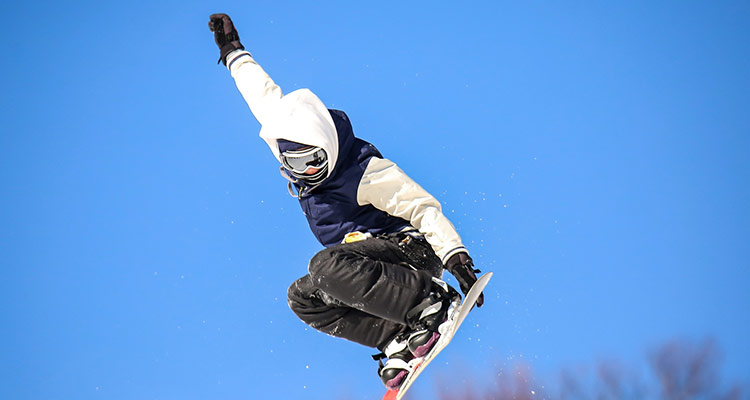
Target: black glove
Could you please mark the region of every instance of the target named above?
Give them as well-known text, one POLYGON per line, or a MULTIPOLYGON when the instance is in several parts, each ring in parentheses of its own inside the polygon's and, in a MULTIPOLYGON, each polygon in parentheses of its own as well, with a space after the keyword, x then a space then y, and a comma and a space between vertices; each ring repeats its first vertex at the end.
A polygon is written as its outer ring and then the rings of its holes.
POLYGON ((241 43, 238 35, 229 16, 222 13, 210 15, 209 28, 214 34, 216 43, 220 50, 220 60, 226 66, 226 56, 231 52, 238 49, 244 49, 244 47, 241 43))
MULTIPOLYGON (((474 267, 473 261, 467 253, 463 252, 455 254, 448 259, 446 263, 446 267, 451 274, 455 276, 460 286, 461 291, 466 295, 477 280, 476 273, 482 272, 474 267)), ((478 298, 476 303, 477 307, 482 307, 484 300, 483 292, 478 298)))

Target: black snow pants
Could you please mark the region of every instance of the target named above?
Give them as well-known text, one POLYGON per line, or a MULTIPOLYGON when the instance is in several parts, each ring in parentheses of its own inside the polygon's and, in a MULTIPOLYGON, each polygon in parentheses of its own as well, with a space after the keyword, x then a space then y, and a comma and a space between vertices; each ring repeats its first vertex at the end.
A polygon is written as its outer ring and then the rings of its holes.
POLYGON ((318 330, 330 335, 343 338, 371 347, 382 348, 406 327, 405 317, 408 311, 420 303, 430 292, 432 277, 442 277, 443 265, 423 236, 414 237, 404 233, 395 233, 371 238, 362 241, 337 245, 323 250, 313 257, 308 268, 309 273, 293 283, 288 290, 288 303, 293 312, 305 323, 318 330))

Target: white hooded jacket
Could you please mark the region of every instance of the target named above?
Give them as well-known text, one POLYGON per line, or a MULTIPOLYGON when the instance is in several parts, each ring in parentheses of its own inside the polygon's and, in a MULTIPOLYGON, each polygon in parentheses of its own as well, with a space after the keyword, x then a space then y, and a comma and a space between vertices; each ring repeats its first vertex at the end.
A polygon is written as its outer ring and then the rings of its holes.
MULTIPOLYGON (((275 157, 281 162, 277 140, 282 139, 324 148, 329 158, 328 178, 335 174, 339 155, 339 134, 331 114, 319 98, 308 89, 300 89, 285 95, 247 51, 237 50, 227 55, 227 66, 240 92, 261 126, 260 136, 265 140, 275 157)), ((442 213, 440 203, 431 195, 410 178, 392 161, 374 156, 367 159, 356 189, 356 205, 363 207, 371 206, 391 216, 402 219, 422 233, 437 255, 444 263, 454 254, 467 251, 454 227, 442 213)), ((326 219, 305 208, 304 199, 300 198, 305 213, 316 236, 326 246, 340 243, 347 229, 368 231, 378 234, 377 227, 351 223, 351 221, 334 221, 335 229, 322 233, 316 232, 315 218, 326 219)), ((316 196, 314 188, 310 196, 316 196)))

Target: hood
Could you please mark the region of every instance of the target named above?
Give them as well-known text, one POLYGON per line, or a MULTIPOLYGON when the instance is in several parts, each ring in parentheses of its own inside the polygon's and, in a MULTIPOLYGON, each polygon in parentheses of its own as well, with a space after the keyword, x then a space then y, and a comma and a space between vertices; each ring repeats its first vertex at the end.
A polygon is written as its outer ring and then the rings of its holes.
POLYGON ((299 89, 284 96, 274 108, 262 127, 259 134, 261 138, 265 140, 277 160, 281 163, 280 154, 277 140, 281 139, 323 148, 327 152, 329 166, 327 178, 332 175, 339 155, 339 142, 336 127, 329 111, 318 97, 308 89, 299 89))

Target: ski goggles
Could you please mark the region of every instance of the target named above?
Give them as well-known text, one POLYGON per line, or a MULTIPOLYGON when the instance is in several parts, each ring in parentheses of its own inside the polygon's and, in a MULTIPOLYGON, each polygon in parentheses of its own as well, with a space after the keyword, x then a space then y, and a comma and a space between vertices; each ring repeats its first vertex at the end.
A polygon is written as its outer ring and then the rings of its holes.
POLYGON ((298 150, 285 151, 280 157, 283 165, 294 174, 305 174, 310 169, 319 169, 324 167, 327 162, 327 156, 325 151, 319 147, 311 147, 298 150))

